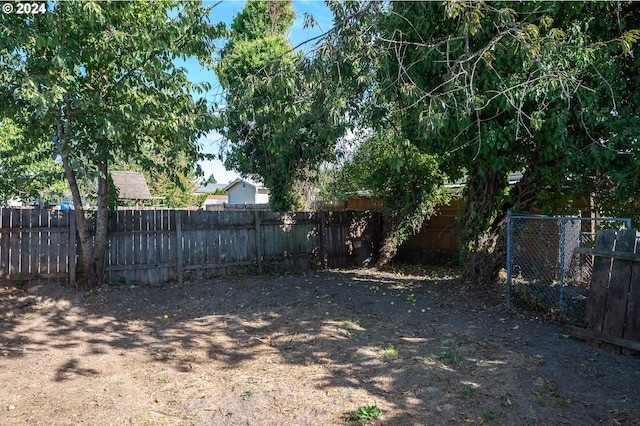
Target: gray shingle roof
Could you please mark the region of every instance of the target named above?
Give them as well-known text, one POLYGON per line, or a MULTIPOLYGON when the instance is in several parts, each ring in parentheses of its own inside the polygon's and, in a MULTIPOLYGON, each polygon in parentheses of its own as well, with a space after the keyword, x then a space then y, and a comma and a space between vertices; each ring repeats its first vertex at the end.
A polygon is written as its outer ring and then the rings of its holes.
POLYGON ((118 199, 121 200, 150 200, 155 198, 151 196, 143 173, 125 171, 112 171, 111 176, 119 194, 118 199))

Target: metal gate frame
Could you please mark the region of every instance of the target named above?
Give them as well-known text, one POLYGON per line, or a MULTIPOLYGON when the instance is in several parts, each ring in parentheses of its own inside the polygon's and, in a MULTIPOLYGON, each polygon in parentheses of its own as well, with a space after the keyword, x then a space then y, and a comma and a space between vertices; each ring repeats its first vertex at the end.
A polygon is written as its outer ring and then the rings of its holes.
POLYGON ((507 233, 506 237, 507 243, 506 251, 507 263, 506 267, 507 283, 507 304, 508 308, 512 307, 513 266, 513 221, 522 219, 525 220, 548 220, 559 221, 561 225, 560 236, 560 245, 559 268, 560 274, 558 283, 560 287, 558 305, 559 316, 562 320, 565 306, 564 295, 566 285, 565 280, 565 252, 567 223, 579 221, 581 223, 586 221, 593 222, 622 222, 627 229, 631 229, 632 225, 632 218, 620 218, 604 217, 597 218, 574 216, 555 216, 524 214, 514 214, 510 209, 507 213, 507 233))

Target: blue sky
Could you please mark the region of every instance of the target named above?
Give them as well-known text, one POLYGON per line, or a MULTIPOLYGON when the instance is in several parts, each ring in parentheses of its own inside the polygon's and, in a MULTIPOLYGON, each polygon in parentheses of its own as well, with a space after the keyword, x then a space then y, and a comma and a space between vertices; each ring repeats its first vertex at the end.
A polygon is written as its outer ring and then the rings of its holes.
MULTIPOLYGON (((295 46, 330 29, 332 25, 332 15, 322 0, 294 0, 292 6, 296 14, 296 19, 290 33, 290 43, 295 46), (305 12, 313 15, 317 25, 313 28, 304 28, 304 16, 305 12)), ((194 82, 208 81, 211 85, 211 90, 206 96, 207 100, 211 102, 220 101, 221 91, 218 81, 214 72, 202 68, 195 59, 182 62, 178 61, 179 65, 184 66, 188 71, 189 79, 194 82)), ((232 22, 233 16, 243 9, 246 2, 245 0, 225 0, 220 4, 214 7, 211 16, 211 23, 224 22, 228 25, 232 22)), ((226 171, 221 161, 205 161, 201 163, 206 178, 213 174, 218 183, 229 183, 240 175, 234 171, 226 171)), ((217 154, 219 151, 221 136, 212 132, 201 140, 205 152, 217 154)), ((203 1, 207 5, 214 6, 218 1, 203 1)), ((300 48, 306 51, 310 46, 306 45, 300 48)))

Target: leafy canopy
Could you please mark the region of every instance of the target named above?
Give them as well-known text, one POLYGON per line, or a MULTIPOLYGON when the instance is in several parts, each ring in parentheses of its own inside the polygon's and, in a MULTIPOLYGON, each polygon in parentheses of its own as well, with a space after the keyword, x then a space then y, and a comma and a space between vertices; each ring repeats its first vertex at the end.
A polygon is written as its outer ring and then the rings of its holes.
POLYGON ((294 52, 284 33, 294 21, 290 1, 248 1, 245 9, 234 18, 229 39, 216 70, 226 93, 226 106, 222 114, 223 125, 218 129, 228 141, 225 164, 228 168, 232 168, 265 184, 270 189, 270 205, 275 210, 292 210, 300 207, 301 199, 295 188, 297 181, 306 179, 307 173, 323 161, 333 158, 333 147, 337 138, 344 131, 338 119, 339 105, 334 104, 329 90, 322 90, 328 82, 304 72, 302 55, 294 52))
POLYGON ((640 154, 638 150, 639 119, 638 60, 637 52, 639 9, 629 2, 348 2, 331 4, 337 26, 327 35, 327 45, 322 48, 323 62, 337 65, 340 72, 336 82, 350 88, 351 122, 363 127, 375 128, 377 123, 386 122, 421 152, 434 156, 451 181, 464 178, 466 206, 461 218, 463 245, 472 252, 490 255, 494 254, 508 207, 529 211, 534 205, 552 211, 570 195, 587 197, 595 192, 598 205, 610 210, 613 205, 622 207, 639 194, 638 177, 640 154), (507 185, 510 172, 524 171, 524 177, 513 189, 507 185))
POLYGON ((98 284, 102 278, 103 258, 106 248, 106 224, 109 201, 108 167, 116 157, 139 164, 144 170, 155 170, 178 181, 180 173, 191 169, 200 157, 198 139, 213 127, 215 119, 203 98, 196 99, 193 95, 207 90, 208 84, 193 84, 186 78, 186 70, 175 65, 174 59, 196 57, 203 65, 212 65, 215 42, 223 28, 209 24, 210 9, 197 2, 158 1, 154 2, 54 2, 46 4, 50 9, 46 14, 29 16, 13 14, 5 15, 0 30, 0 79, 5 83, 0 88, 0 118, 11 118, 24 131, 24 141, 48 141, 54 155, 61 159, 76 209, 78 234, 82 247, 85 275, 92 286, 98 284), (89 224, 85 218, 78 181, 84 177, 97 180, 97 204, 95 237, 91 238, 89 224))

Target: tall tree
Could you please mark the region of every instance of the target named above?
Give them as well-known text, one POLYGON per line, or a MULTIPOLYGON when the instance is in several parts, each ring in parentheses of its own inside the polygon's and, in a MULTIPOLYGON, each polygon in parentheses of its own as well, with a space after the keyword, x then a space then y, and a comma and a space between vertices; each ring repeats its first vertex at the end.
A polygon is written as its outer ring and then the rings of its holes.
POLYGON ((205 186, 207 184, 216 184, 217 182, 214 175, 212 173, 204 182, 205 186))
POLYGON ((270 189, 270 205, 275 210, 291 210, 300 206, 300 196, 295 189, 296 181, 306 177, 306 172, 325 160, 332 158, 335 140, 342 132, 336 105, 326 108, 331 101, 330 93, 320 89, 323 81, 302 72, 302 56, 294 52, 286 37, 286 32, 292 25, 294 16, 290 0, 265 1, 261 0, 250 0, 233 21, 229 37, 216 70, 225 92, 226 105, 222 114, 222 125, 219 130, 228 140, 225 164, 244 175, 253 177, 263 182, 270 189))
POLYGON ((534 205, 551 209, 567 194, 587 195, 612 186, 619 205, 638 195, 638 173, 640 162, 637 140, 639 126, 638 55, 637 47, 639 18, 637 5, 620 2, 442 2, 357 3, 333 4, 337 27, 328 34, 330 49, 324 49, 339 62, 353 75, 354 87, 364 83, 367 88, 358 87, 359 111, 385 117, 395 111, 405 137, 421 150, 437 156, 450 179, 466 178, 465 209, 461 217, 462 241, 468 253, 464 278, 478 282, 490 282, 504 262, 500 243, 508 207, 527 211, 534 205), (513 189, 508 186, 508 174, 515 171, 524 171, 524 177, 513 189))
POLYGON ((158 1, 152 2, 47 2, 48 13, 29 16, 5 14, 0 30, 0 78, 5 82, 0 89, 0 113, 28 129, 27 140, 52 140, 55 152, 60 158, 73 196, 82 253, 84 281, 91 286, 100 284, 103 274, 109 199, 108 168, 115 155, 133 158, 146 169, 161 167, 168 172, 181 169, 175 160, 186 160, 190 166, 199 158, 198 138, 213 127, 213 119, 203 99, 195 100, 193 93, 207 89, 206 85, 194 85, 186 79, 186 70, 175 65, 173 59, 194 56, 204 64, 210 63, 216 38, 222 28, 210 25, 208 18, 210 10, 195 2, 158 1), (97 180, 97 209, 94 234, 85 214, 78 182, 80 175, 93 175, 97 180), (161 163, 153 160, 160 155, 165 161, 161 163))

